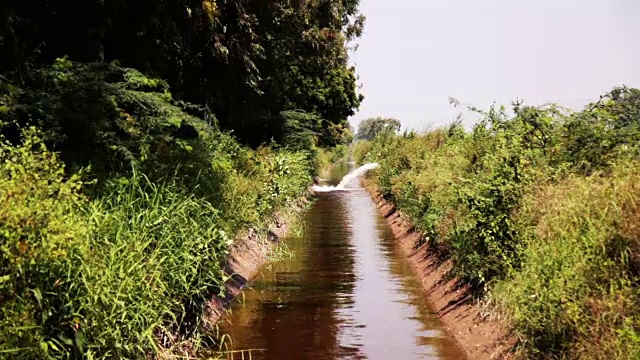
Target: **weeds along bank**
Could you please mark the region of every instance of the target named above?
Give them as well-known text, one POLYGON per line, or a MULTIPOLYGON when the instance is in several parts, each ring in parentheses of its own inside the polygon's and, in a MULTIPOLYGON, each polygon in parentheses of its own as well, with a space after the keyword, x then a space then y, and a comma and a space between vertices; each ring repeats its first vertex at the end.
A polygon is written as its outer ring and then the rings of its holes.
POLYGON ((0 358, 40 359, 47 358, 142 358, 155 353, 171 354, 170 347, 195 351, 207 338, 199 331, 203 304, 223 288, 222 264, 237 233, 250 227, 263 232, 273 215, 304 195, 313 175, 316 149, 312 137, 288 146, 274 145, 253 150, 239 144, 234 138, 216 129, 214 117, 205 122, 192 105, 174 101, 164 81, 146 77, 135 70, 104 64, 77 64, 62 60, 39 74, 51 84, 46 91, 38 87, 18 87, 4 82, 0 119, 0 358))
POLYGON ((315 168, 319 170, 319 177, 326 178, 330 176, 331 172, 336 165, 342 165, 349 160, 349 153, 350 151, 348 145, 342 144, 331 148, 319 149, 316 157, 315 168))
POLYGON ((323 152, 318 147, 331 147, 349 141, 348 120, 364 98, 358 92, 354 67, 348 63, 350 43, 361 35, 364 23, 357 1, 336 2, 242 1, 91 2, 71 0, 63 2, 2 3, 0 14, 0 217, 0 358, 141 358, 163 351, 159 347, 175 346, 182 352, 198 344, 199 315, 204 301, 220 290, 223 276, 220 268, 231 242, 241 230, 265 230, 268 220, 306 192, 323 152))
POLYGON ((355 154, 357 162, 378 162, 382 166, 370 175, 383 195, 412 219, 436 251, 453 261, 453 274, 473 288, 513 330, 519 341, 518 356, 530 358, 640 359, 640 167, 640 90, 619 88, 579 112, 570 112, 557 106, 529 107, 514 105, 514 116, 508 116, 502 107, 482 112, 483 118, 470 132, 458 124, 421 134, 407 133, 403 135, 382 134, 370 142, 357 143, 355 154))

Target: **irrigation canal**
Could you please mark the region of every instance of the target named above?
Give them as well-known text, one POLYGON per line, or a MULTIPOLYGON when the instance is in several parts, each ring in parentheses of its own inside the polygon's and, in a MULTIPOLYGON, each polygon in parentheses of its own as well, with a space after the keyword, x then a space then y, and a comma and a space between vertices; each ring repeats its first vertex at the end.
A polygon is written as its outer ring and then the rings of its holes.
POLYGON ((354 184, 355 189, 319 193, 318 198, 305 215, 305 229, 302 236, 291 236, 285 241, 292 256, 267 265, 244 293, 244 298, 235 305, 232 312, 219 322, 222 332, 229 335, 231 342, 227 342, 226 357, 230 359, 317 360, 344 359, 464 359, 463 355, 454 342, 443 330, 438 318, 430 309, 421 286, 384 220, 379 214, 368 192, 354 184))

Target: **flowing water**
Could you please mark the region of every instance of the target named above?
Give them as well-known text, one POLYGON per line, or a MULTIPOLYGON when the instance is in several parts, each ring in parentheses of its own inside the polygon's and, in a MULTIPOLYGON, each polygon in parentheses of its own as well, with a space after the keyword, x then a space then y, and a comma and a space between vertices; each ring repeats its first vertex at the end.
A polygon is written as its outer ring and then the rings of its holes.
MULTIPOLYGON (((289 359, 294 360, 319 359, 461 359, 465 357, 443 330, 438 318, 429 308, 420 283, 414 276, 410 266, 368 193, 362 189, 347 191, 331 191, 325 189, 305 215, 306 228, 302 236, 292 236, 284 241, 294 256, 267 265, 246 292, 243 301, 234 306, 232 313, 220 322, 221 330, 229 336, 227 359, 289 359)), ((339 185, 332 190, 341 190, 339 185)))
POLYGON ((376 168, 380 165, 376 163, 369 163, 360 167, 354 171, 349 173, 342 178, 338 184, 334 186, 330 185, 325 185, 313 186, 313 190, 317 193, 331 192, 335 191, 352 190, 358 190, 358 179, 367 172, 376 168))

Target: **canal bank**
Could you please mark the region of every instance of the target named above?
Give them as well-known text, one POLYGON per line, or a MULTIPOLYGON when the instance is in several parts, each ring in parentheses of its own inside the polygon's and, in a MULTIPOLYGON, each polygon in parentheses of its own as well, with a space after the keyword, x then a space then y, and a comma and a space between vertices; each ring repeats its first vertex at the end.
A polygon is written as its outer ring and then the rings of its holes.
MULTIPOLYGON (((217 323, 225 314, 244 290, 258 274, 259 270, 273 259, 272 255, 282 239, 289 235, 292 226, 301 226, 301 215, 309 206, 312 201, 313 192, 310 188, 307 194, 293 203, 286 209, 274 215, 272 220, 269 224, 267 232, 258 233, 255 229, 250 228, 235 239, 234 244, 229 251, 229 255, 224 267, 224 272, 227 279, 224 285, 225 289, 222 295, 214 295, 203 310, 203 328, 210 334, 218 333, 217 323)), ((336 183, 352 169, 346 162, 339 162, 329 167, 323 172, 329 182, 336 183)), ((321 177, 316 177, 313 183, 317 185, 321 182, 321 177)))
POLYGON ((302 197, 292 204, 285 212, 281 212, 275 215, 270 223, 267 231, 259 233, 251 227, 236 240, 230 251, 224 270, 226 279, 224 295, 214 295, 204 309, 203 316, 204 328, 210 333, 216 333, 216 324, 229 308, 235 299, 240 295, 247 284, 256 277, 260 268, 267 264, 282 238, 288 235, 292 226, 298 226, 300 214, 309 206, 310 200, 306 197, 302 197))
POLYGON ((454 338, 458 345, 465 353, 469 359, 507 359, 512 357, 511 353, 516 341, 510 334, 507 328, 498 321, 490 319, 482 304, 472 298, 466 286, 460 286, 458 280, 448 276, 451 268, 451 261, 441 261, 434 252, 430 252, 427 244, 418 245, 424 235, 415 229, 414 224, 399 212, 392 203, 385 200, 372 182, 363 179, 363 184, 372 197, 379 212, 384 218, 421 284, 431 307, 437 315, 448 333, 454 338))

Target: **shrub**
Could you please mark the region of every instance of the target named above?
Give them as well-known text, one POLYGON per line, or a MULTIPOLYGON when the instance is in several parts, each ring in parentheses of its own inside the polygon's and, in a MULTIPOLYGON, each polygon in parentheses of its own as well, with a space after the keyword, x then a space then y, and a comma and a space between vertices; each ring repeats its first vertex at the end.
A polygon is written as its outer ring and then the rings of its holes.
POLYGON ((339 145, 333 148, 321 148, 317 151, 314 163, 314 165, 317 170, 316 172, 321 176, 325 178, 329 177, 336 166, 342 166, 345 162, 349 161, 349 148, 345 145, 339 145))
POLYGON ((49 356, 62 355, 65 344, 74 342, 78 321, 78 309, 76 300, 84 291, 77 284, 86 244, 86 237, 90 231, 90 224, 80 206, 86 201, 79 193, 81 183, 77 177, 65 178, 64 168, 57 155, 47 150, 34 129, 24 131, 24 140, 16 147, 11 146, 2 138, 0 145, 0 346, 1 353, 28 358, 45 358, 49 356))
POLYGON ((521 342, 519 346, 523 357, 550 358, 609 358, 634 359, 640 357, 640 291, 640 244, 637 220, 640 193, 636 184, 640 181, 639 140, 640 89, 617 88, 579 112, 571 113, 555 105, 532 107, 514 104, 514 116, 508 117, 504 108, 493 107, 482 114, 482 120, 468 133, 456 125, 415 136, 378 137, 371 142, 360 142, 355 151, 360 162, 376 161, 383 165, 372 174, 382 194, 397 205, 453 263, 452 273, 471 286, 477 296, 489 295, 496 313, 504 316, 521 342))
POLYGON ((131 176, 108 179, 91 200, 80 194, 82 185, 77 176, 67 177, 59 157, 47 149, 35 130, 27 130, 20 145, 14 146, 3 139, 0 148, 0 326, 0 357, 6 355, 29 359, 54 358, 142 358, 174 346, 198 347, 201 334, 200 324, 203 307, 212 296, 221 292, 224 279, 222 268, 230 244, 238 232, 248 225, 262 231, 273 215, 304 194, 312 171, 308 154, 263 148, 256 152, 246 149, 225 136, 219 136, 219 156, 211 160, 211 169, 202 181, 220 181, 216 196, 200 196, 178 178, 152 181, 149 177, 134 172, 131 176))
POLYGON ((638 238, 637 217, 640 200, 640 188, 636 185, 640 179, 640 163, 621 162, 615 166, 611 175, 594 174, 587 177, 571 175, 559 182, 544 184, 525 198, 524 204, 515 221, 523 224, 522 235, 527 241, 522 268, 513 278, 497 283, 492 297, 512 320, 519 337, 526 339, 524 345, 530 354, 569 353, 578 358, 629 359, 636 358, 640 350, 640 326, 638 328, 640 297, 637 287, 640 277, 637 260, 638 238))
POLYGON ((5 97, 6 111, 0 113, 0 130, 15 143, 19 138, 21 128, 36 126, 42 131, 44 140, 51 150, 59 152, 70 174, 90 165, 92 175, 102 180, 112 176, 129 175, 133 167, 146 173, 154 180, 172 173, 180 177, 183 184, 195 187, 191 180, 208 171, 210 159, 215 154, 216 146, 237 142, 215 130, 215 118, 199 107, 174 100, 165 81, 144 76, 137 70, 104 63, 86 64, 72 62, 66 59, 59 59, 51 66, 31 71, 20 86, 5 84, 10 90, 5 97), (208 123, 200 117, 209 118, 208 123))

